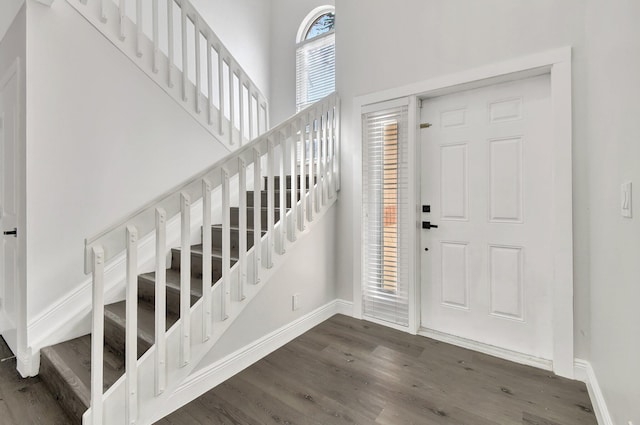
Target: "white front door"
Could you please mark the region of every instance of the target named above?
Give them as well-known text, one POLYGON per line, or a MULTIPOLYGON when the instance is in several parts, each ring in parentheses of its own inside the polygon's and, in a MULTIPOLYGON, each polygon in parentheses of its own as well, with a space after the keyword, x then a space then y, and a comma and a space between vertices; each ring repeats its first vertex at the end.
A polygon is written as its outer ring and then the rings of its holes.
POLYGON ((420 212, 420 219, 439 227, 421 230, 421 325, 423 329, 454 336, 550 361, 553 356, 552 312, 551 285, 553 274, 550 230, 553 218, 552 190, 552 156, 550 77, 546 75, 423 100, 421 123, 430 122, 432 127, 421 130, 421 201, 431 212, 420 212))
POLYGON ((18 253, 18 238, 13 233, 17 226, 18 194, 16 189, 18 178, 18 94, 17 73, 10 71, 7 76, 0 76, 0 223, 0 332, 14 352, 16 352, 16 331, 18 302, 17 295, 18 288, 17 275, 18 253))

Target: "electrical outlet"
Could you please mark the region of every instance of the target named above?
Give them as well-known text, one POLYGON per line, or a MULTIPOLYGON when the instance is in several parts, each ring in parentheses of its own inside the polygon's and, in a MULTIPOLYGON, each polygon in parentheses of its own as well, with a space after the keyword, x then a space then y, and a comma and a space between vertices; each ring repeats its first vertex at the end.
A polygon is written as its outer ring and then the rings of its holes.
POLYGON ((299 307, 300 298, 300 294, 294 294, 292 297, 292 310, 294 311, 298 310, 300 306, 299 307))

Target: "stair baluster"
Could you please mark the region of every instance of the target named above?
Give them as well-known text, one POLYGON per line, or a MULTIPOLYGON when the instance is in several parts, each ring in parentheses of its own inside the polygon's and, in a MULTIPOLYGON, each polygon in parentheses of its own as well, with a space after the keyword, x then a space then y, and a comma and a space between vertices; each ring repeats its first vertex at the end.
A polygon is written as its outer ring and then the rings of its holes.
POLYGON ((254 246, 254 283, 257 284, 260 282, 260 271, 262 267, 262 217, 261 213, 262 209, 261 200, 261 190, 262 178, 261 155, 259 150, 257 147, 253 149, 254 183, 253 188, 254 230, 254 234, 253 238, 254 246))
POLYGON ((277 136, 280 140, 280 146, 278 158, 279 193, 279 215, 280 221, 278 229, 278 255, 284 255, 286 251, 286 221, 287 213, 286 215, 287 199, 285 165, 286 149, 287 135, 279 132, 277 136))
MULTIPOLYGON (((97 245, 92 248, 92 339, 91 354, 92 364, 102 365, 104 362, 103 348, 104 344, 104 266, 105 260, 103 246, 97 245)), ((103 425, 103 388, 104 380, 102 367, 91 367, 91 416, 93 425, 103 425)))
MULTIPOLYGON (((239 181, 239 210, 238 214, 239 218, 239 248, 238 261, 239 265, 238 288, 238 292, 237 299, 240 301, 245 300, 244 291, 247 279, 247 264, 246 260, 247 248, 247 219, 246 168, 246 164, 244 159, 240 157, 238 160, 238 165, 239 169, 238 173, 239 181)), ((253 225, 257 225, 255 221, 253 225)))
POLYGON ((301 194, 299 231, 305 231, 307 217, 306 216, 307 195, 306 158, 306 123, 301 117, 298 121, 298 127, 300 142, 300 146, 299 150, 300 154, 300 161, 295 168, 300 170, 300 190, 301 194))
POLYGON ((212 242, 211 227, 212 223, 211 210, 211 199, 212 185, 207 179, 203 179, 202 183, 203 197, 203 204, 202 245, 203 249, 202 266, 202 294, 204 307, 203 320, 203 342, 206 342, 211 336, 213 320, 212 309, 211 291, 212 285, 212 266, 211 253, 212 242))
POLYGON ((298 186, 297 152, 297 142, 296 135, 297 126, 293 125, 291 129, 291 136, 287 139, 288 147, 288 158, 290 170, 291 180, 290 205, 290 214, 289 223, 287 223, 287 228, 288 240, 294 243, 296 239, 297 221, 298 186))
POLYGON ((221 170, 222 188, 222 285, 220 290, 221 296, 221 320, 227 320, 228 316, 228 310, 230 294, 230 282, 231 278, 230 273, 230 222, 230 191, 229 172, 224 166, 221 170))
POLYGON ((166 211, 161 208, 156 208, 156 227, 155 231, 156 239, 156 250, 155 254, 156 258, 155 273, 155 342, 156 346, 155 361, 155 392, 156 396, 164 392, 166 385, 166 313, 166 254, 167 250, 166 241, 166 211))
POLYGON ((138 290, 137 279, 138 275, 137 271, 138 265, 138 231, 135 226, 129 225, 126 229, 126 235, 127 245, 126 254, 127 258, 126 277, 126 304, 125 357, 126 361, 125 366, 126 370, 125 374, 126 378, 126 412, 128 424, 135 424, 137 419, 138 405, 137 406, 138 394, 138 374, 137 370, 138 346, 138 290))
POLYGON ((275 199, 274 184, 275 155, 274 148, 274 143, 272 138, 269 138, 267 144, 268 148, 267 159, 267 206, 268 210, 267 215, 268 226, 267 231, 267 249, 266 268, 272 268, 273 264, 272 254, 274 251, 275 246, 274 235, 274 222, 275 208, 274 203, 275 199))
POLYGON ((314 211, 316 200, 316 195, 314 177, 315 176, 314 167, 316 160, 315 138, 314 137, 315 127, 316 122, 312 116, 310 115, 308 123, 309 145, 309 184, 309 188, 308 195, 309 199, 308 212, 308 220, 309 222, 313 221, 314 211))
POLYGON ((190 360, 191 343, 190 338, 191 323, 190 318, 191 312, 190 305, 191 283, 191 255, 190 232, 190 197, 185 193, 181 193, 180 201, 181 213, 181 240, 180 263, 180 311, 181 329, 180 358, 180 365, 185 366, 190 360))

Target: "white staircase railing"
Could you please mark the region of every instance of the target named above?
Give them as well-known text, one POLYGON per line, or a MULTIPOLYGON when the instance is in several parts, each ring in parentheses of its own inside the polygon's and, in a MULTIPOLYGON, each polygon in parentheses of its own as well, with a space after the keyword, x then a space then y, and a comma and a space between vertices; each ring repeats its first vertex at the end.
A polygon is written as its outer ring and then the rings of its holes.
POLYGON ((269 117, 268 102, 257 86, 225 47, 204 19, 187 0, 66 0, 71 5, 177 102, 198 122, 231 150, 235 149, 268 130, 269 117))
MULTIPOLYGON (((207 169, 100 233, 85 241, 85 270, 93 279, 91 406, 84 416, 83 423, 92 425, 147 423, 151 414, 147 406, 171 393, 188 375, 233 320, 247 303, 257 292, 261 278, 270 274, 272 266, 313 220, 332 205, 339 189, 340 115, 338 95, 332 94, 237 150, 207 169), (104 264, 126 251, 126 294, 125 375, 104 394, 102 369, 104 337, 104 264), (211 261, 202 261, 202 277, 203 296, 190 307, 191 266, 190 261, 191 205, 202 198, 203 229, 211 228, 213 207, 221 206, 222 230, 222 278, 217 282, 211 282, 211 261), (139 360, 137 350, 137 277, 138 273, 137 242, 145 236, 155 237, 156 255, 155 270, 156 276, 155 343, 139 360), (175 217, 181 221, 181 296, 180 319, 165 333, 165 297, 167 238, 167 222, 175 217), (230 179, 238 183, 239 215, 239 258, 234 267, 230 266, 230 179), (254 246, 247 251, 247 201, 248 181, 253 182, 254 246), (261 215, 261 182, 265 176, 267 183, 267 232, 262 236, 261 215), (276 177, 279 185, 279 220, 276 225, 275 186, 276 177), (287 191, 287 176, 290 176, 291 189, 287 191)), ((202 231, 203 258, 211 258, 211 231, 202 231)))

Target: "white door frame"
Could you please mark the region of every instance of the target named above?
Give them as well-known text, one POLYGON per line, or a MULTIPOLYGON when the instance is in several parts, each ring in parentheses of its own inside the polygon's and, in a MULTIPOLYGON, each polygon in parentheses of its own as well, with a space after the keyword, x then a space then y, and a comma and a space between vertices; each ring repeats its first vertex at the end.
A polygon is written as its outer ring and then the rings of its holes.
MULTIPOLYGON (((553 370, 557 375, 570 378, 574 377, 573 256, 572 202, 572 170, 571 47, 561 48, 434 78, 414 84, 361 96, 354 99, 353 122, 354 157, 358 159, 353 165, 354 194, 353 199, 353 223, 361 223, 362 201, 362 178, 361 113, 364 106, 409 96, 414 109, 409 111, 410 121, 409 137, 414 150, 415 163, 410 165, 410 182, 415 186, 409 189, 412 195, 412 219, 417 226, 411 242, 414 246, 408 263, 413 265, 410 275, 416 276, 409 285, 410 303, 410 323, 408 328, 396 327, 401 330, 414 334, 418 332, 420 324, 420 284, 421 280, 419 262, 420 250, 418 232, 420 218, 418 209, 420 200, 418 193, 420 187, 419 158, 419 137, 416 120, 418 116, 417 99, 452 93, 507 81, 550 73, 551 84, 552 120, 552 133, 554 138, 552 204, 554 220, 552 227, 553 240, 552 249, 554 273, 552 282, 553 370)), ((362 224, 353 226, 353 240, 361 242, 354 244, 353 294, 354 304, 353 317, 363 318, 361 285, 362 279, 362 224)))
POLYGON ((16 78, 17 90, 15 125, 17 139, 16 144, 17 165, 16 176, 16 192, 18 197, 17 226, 18 230, 17 241, 18 264, 16 280, 17 284, 16 292, 17 296, 16 315, 16 327, 17 369, 23 377, 35 375, 31 363, 31 353, 27 345, 27 312, 26 267, 25 263, 26 255, 25 184, 25 169, 26 147, 25 140, 26 134, 24 126, 25 121, 23 105, 23 97, 22 65, 19 56, 14 61, 0 77, 0 90, 6 85, 11 78, 16 78))

